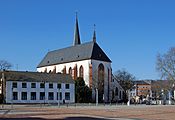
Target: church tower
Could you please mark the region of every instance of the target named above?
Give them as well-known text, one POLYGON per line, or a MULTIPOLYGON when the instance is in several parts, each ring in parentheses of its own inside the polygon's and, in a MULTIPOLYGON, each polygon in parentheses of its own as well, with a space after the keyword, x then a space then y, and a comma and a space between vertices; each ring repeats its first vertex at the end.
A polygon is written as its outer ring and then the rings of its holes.
POLYGON ((39 64, 37 67, 37 71, 40 72, 45 72, 43 71, 50 72, 68 74, 69 74, 75 79, 77 79, 77 77, 82 77, 84 80, 86 85, 90 87, 92 90, 92 98, 95 99, 95 89, 98 89, 98 94, 99 102, 103 102, 104 101, 106 102, 111 100, 112 99, 111 94, 111 87, 110 89, 112 79, 112 75, 111 62, 112 62, 99 45, 98 46, 96 35, 96 29, 94 24, 94 26, 93 37, 92 37, 90 42, 82 43, 81 43, 79 30, 77 13, 76 12, 75 27, 74 32, 73 45, 72 45, 68 47, 55 50, 48 52, 41 62, 39 64))
POLYGON ((74 46, 77 45, 81 44, 79 30, 78 21, 77 12, 76 15, 76 21, 74 35, 74 43, 73 44, 74 46))
POLYGON ((94 23, 94 27, 93 40, 94 44, 96 41, 96 34, 95 25, 94 23))

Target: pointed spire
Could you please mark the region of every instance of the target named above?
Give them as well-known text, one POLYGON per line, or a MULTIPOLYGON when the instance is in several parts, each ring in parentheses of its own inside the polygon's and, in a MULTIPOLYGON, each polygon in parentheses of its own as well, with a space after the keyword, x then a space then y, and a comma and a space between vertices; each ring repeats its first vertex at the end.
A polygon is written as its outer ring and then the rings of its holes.
POLYGON ((73 43, 74 46, 80 44, 81 44, 79 32, 78 22, 78 18, 77 13, 76 11, 76 21, 74 35, 74 45, 73 43))
POLYGON ((94 29, 93 38, 93 42, 96 42, 96 33, 95 29, 96 25, 94 23, 94 29))

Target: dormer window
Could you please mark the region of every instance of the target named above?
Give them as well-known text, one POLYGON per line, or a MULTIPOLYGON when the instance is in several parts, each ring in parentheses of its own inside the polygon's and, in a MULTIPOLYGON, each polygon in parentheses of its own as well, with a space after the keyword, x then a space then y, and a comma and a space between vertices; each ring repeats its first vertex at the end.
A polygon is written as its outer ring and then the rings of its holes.
POLYGON ((99 54, 99 57, 101 57, 101 54, 99 54))

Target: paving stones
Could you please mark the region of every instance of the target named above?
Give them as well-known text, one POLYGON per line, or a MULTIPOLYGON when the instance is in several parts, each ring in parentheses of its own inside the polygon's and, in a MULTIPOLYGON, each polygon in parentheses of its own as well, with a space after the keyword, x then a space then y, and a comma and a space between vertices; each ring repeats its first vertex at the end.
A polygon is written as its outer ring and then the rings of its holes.
POLYGON ((12 109, 11 106, 6 105, 3 109, 0 109, 0 119, 5 119, 3 120, 16 118, 21 119, 27 118, 28 120, 31 119, 31 120, 38 119, 45 120, 50 119, 57 120, 62 119, 69 120, 73 119, 74 120, 81 120, 87 118, 85 119, 92 120, 102 120, 106 119, 115 120, 174 120, 175 116, 175 106, 162 106, 157 105, 151 106, 153 105, 148 106, 142 105, 132 106, 128 106, 122 105, 116 106, 81 106, 81 105, 74 107, 76 106, 72 106, 66 107, 68 106, 61 106, 59 109, 58 106, 40 106, 34 105, 36 106, 30 105, 14 105, 12 109))

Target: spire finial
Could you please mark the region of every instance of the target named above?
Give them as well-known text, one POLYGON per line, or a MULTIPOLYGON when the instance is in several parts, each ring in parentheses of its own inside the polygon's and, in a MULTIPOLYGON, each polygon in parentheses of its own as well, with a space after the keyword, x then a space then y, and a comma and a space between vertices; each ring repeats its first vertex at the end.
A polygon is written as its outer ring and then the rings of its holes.
POLYGON ((96 24, 94 24, 94 32, 96 29, 96 24))
POLYGON ((93 42, 96 42, 96 25, 94 23, 94 29, 93 38, 93 42))
POLYGON ((76 10, 75 15, 76 13, 76 19, 78 19, 78 12, 76 10))
POLYGON ((78 21, 78 12, 76 12, 76 22, 75 26, 74 39, 74 46, 80 44, 81 44, 79 32, 78 21))

